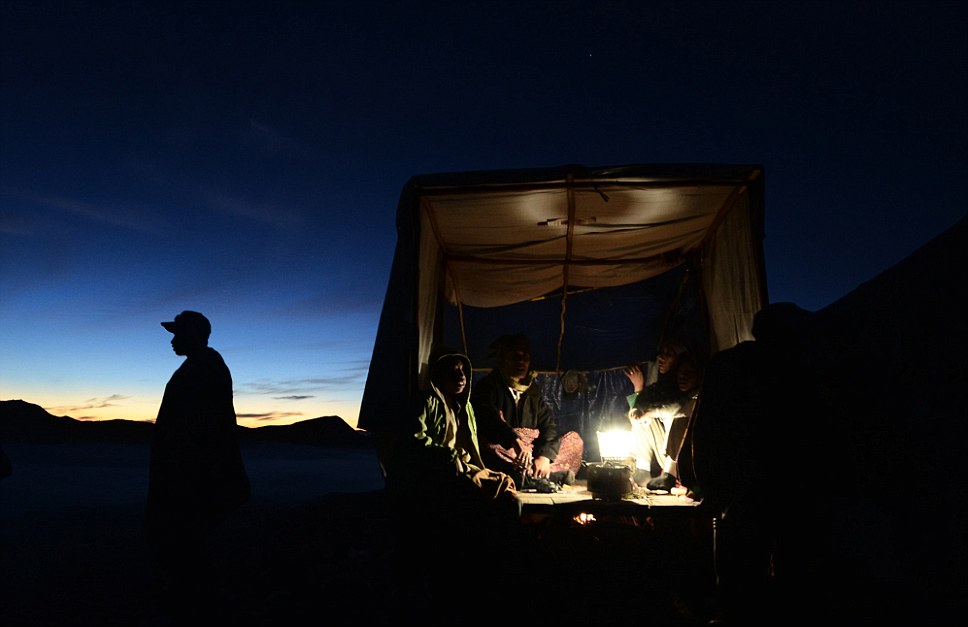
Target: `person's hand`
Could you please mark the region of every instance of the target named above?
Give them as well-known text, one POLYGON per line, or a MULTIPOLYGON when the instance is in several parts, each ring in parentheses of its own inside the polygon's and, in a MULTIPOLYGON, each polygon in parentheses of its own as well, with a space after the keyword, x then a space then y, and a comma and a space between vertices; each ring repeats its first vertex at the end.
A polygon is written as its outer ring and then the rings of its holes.
POLYGON ((648 425, 652 418, 652 414, 645 412, 639 408, 631 408, 628 414, 628 417, 632 427, 635 428, 637 427, 642 428, 648 425))
POLYGON ((529 473, 532 466, 532 450, 531 446, 525 443, 522 439, 517 438, 512 448, 515 454, 515 466, 529 473))
POLYGON ((664 490, 668 491, 675 487, 677 483, 676 477, 668 473, 663 472, 660 476, 651 478, 647 483, 646 486, 649 490, 664 490))
POLYGON ((638 364, 631 364, 624 369, 624 373, 632 383, 636 393, 640 392, 644 389, 645 379, 645 375, 638 364))
POLYGON ((533 468, 533 475, 537 478, 549 478, 551 471, 550 469, 551 463, 548 457, 543 456, 534 457, 533 468))

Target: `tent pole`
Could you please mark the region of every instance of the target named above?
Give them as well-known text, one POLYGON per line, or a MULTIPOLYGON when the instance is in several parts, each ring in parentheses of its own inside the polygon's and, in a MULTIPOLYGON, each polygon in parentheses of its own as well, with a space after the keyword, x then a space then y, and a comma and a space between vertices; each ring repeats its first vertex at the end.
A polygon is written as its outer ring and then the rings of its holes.
POLYGON ((563 267, 563 278, 560 317, 560 327, 557 348, 555 369, 556 373, 561 373, 561 358, 563 342, 565 331, 565 325, 569 279, 569 264, 572 254, 575 217, 575 198, 573 185, 574 175, 570 173, 567 176, 567 186, 566 186, 568 209, 566 244, 566 250, 563 267))
MULTIPOLYGON (((469 350, 466 337, 466 328, 463 313, 462 301, 458 284, 451 275, 451 280, 453 287, 456 300, 456 304, 458 311, 459 328, 463 352, 465 355, 469 355, 469 350)), ((445 260, 445 274, 450 277, 449 266, 445 260)))

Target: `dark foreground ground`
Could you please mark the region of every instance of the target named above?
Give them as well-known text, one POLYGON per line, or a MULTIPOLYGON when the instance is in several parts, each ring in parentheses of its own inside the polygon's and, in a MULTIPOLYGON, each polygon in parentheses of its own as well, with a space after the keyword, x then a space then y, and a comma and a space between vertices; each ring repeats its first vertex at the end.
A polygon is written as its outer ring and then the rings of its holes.
MULTIPOLYGON (((216 619, 160 622, 155 601, 155 570, 142 537, 142 510, 147 481, 147 446, 131 444, 3 444, 14 465, 13 474, 0 482, 0 625, 7 627, 76 627, 229 624, 235 627, 319 625, 334 621, 367 625, 480 623, 485 617, 522 624, 638 624, 668 627, 706 625, 716 614, 709 547, 704 527, 657 525, 654 531, 622 520, 588 530, 553 524, 476 525, 472 537, 463 523, 446 515, 399 519, 387 505, 375 455, 367 448, 335 448, 265 443, 244 445, 244 453, 253 486, 253 498, 223 527, 213 549, 222 593, 216 619)), ((849 624, 880 624, 892 615, 892 603, 918 593, 910 587, 874 589, 858 581, 855 600, 877 611, 849 624)), ((917 624, 939 624, 937 602, 902 604, 918 616, 917 624)), ((849 608, 825 607, 821 614, 833 624, 845 616, 859 616, 849 608)), ((783 607, 781 624, 789 624, 807 608, 783 607)))
MULTIPOLYGON (((700 625, 701 608, 686 608, 653 585, 657 573, 648 571, 633 539, 640 530, 622 524, 609 531, 612 537, 570 536, 553 528, 542 528, 545 549, 534 549, 536 526, 478 527, 479 538, 465 536, 457 522, 446 517, 400 520, 390 514, 373 450, 362 448, 326 448, 285 444, 249 443, 243 449, 253 488, 253 499, 223 527, 213 549, 223 592, 218 621, 238 626, 299 626, 341 619, 363 625, 408 624, 414 621, 449 625, 438 613, 454 611, 457 623, 495 611, 517 622, 606 619, 630 615, 653 618, 651 625, 700 625), (468 547, 445 559, 449 537, 468 547), (490 548, 474 556, 470 546, 490 548), (551 556, 550 547, 570 547, 551 556)), ((6 627, 139 626, 181 623, 161 622, 155 607, 155 570, 142 536, 142 510, 147 482, 147 447, 136 443, 32 444, 8 442, 3 446, 13 463, 13 474, 0 482, 0 624, 6 627)))
MULTIPOLYGON (((24 444, 8 442, 3 445, 13 464, 13 474, 0 482, 0 624, 7 626, 47 626, 152 625, 155 572, 141 533, 143 501, 147 485, 147 447, 134 444, 24 444)), ((337 449, 281 444, 250 444, 244 451, 253 486, 253 499, 225 525, 214 549, 231 610, 248 624, 289 624, 279 610, 300 608, 318 619, 367 598, 369 585, 385 580, 387 549, 383 539, 382 482, 372 451, 365 449, 337 449)))

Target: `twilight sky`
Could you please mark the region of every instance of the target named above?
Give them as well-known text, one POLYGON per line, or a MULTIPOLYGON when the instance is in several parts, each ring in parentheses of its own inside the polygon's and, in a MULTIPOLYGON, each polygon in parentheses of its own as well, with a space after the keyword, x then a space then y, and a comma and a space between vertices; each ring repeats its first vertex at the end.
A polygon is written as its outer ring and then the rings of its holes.
POLYGON ((187 308, 204 312, 214 324, 210 343, 223 354, 233 373, 239 422, 250 427, 336 414, 355 425, 396 239, 395 212, 400 190, 412 174, 521 167, 703 162, 761 164, 766 172, 766 262, 770 299, 821 309, 911 253, 965 215, 968 13, 961 2, 643 2, 512 1, 380 2, 63 2, 3 0, 0 14, 0 399, 22 399, 74 418, 153 420, 168 377, 180 364, 160 323, 187 308))

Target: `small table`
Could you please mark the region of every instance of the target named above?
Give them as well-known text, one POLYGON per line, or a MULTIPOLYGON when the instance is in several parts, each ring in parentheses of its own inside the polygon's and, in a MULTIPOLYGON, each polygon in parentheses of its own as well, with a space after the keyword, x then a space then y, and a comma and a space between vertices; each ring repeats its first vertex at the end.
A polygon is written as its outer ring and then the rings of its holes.
POLYGON ((664 512, 672 514, 672 510, 695 515, 700 503, 684 496, 657 493, 641 488, 638 492, 619 499, 608 499, 596 498, 588 489, 585 481, 577 481, 574 485, 564 486, 562 492, 548 493, 517 491, 515 496, 521 507, 522 517, 548 515, 568 512, 585 513, 593 515, 597 512, 606 513, 610 515, 621 514, 640 516, 656 513, 660 508, 664 512))
POLYGON ((566 573, 582 583, 580 598, 591 599, 612 620, 620 617, 645 621, 656 607, 672 607, 674 597, 699 606, 714 597, 716 588, 713 519, 700 502, 673 494, 657 494, 643 488, 621 499, 599 499, 589 492, 583 480, 556 493, 516 492, 522 526, 540 547, 539 560, 549 572, 566 573))

